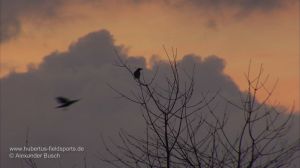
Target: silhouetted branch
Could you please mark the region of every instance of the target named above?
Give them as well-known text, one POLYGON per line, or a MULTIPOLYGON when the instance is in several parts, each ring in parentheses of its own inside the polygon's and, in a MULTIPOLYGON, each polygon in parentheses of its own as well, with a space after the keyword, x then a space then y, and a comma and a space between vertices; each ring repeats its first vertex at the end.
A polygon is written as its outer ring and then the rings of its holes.
MULTIPOLYGON (((296 158, 296 153, 299 152, 299 139, 295 142, 289 143, 284 146, 279 145, 287 135, 291 124, 292 115, 286 118, 272 106, 267 104, 275 88, 277 83, 269 90, 266 86, 269 76, 263 77, 263 67, 261 66, 257 75, 251 78, 251 62, 249 65, 248 71, 245 75, 248 86, 247 91, 240 96, 240 105, 221 95, 219 89, 215 94, 210 97, 208 93, 201 93, 194 97, 195 93, 194 66, 191 75, 177 64, 177 49, 172 48, 171 54, 163 47, 165 53, 167 57, 170 73, 163 78, 165 83, 156 84, 157 78, 157 71, 148 83, 144 75, 136 80, 137 90, 132 91, 133 98, 110 86, 118 95, 140 106, 141 110, 146 126, 146 131, 145 138, 139 138, 124 131, 119 134, 122 144, 113 144, 118 151, 113 153, 112 149, 105 144, 107 150, 114 159, 105 161, 115 167, 155 167, 159 168, 164 167, 168 168, 175 167, 207 168, 220 167, 230 168, 275 167, 286 166, 296 158), (233 123, 228 123, 231 111, 227 107, 232 106, 244 117, 237 129, 239 134, 232 138, 232 132, 228 127, 233 123), (227 103, 223 111, 218 109, 219 105, 212 102, 219 97, 227 103), (257 101, 257 96, 259 92, 266 92, 266 97, 260 102, 257 101), (188 80, 184 81, 184 77, 188 80)), ((134 75, 133 71, 128 64, 116 53, 119 67, 123 68, 132 76, 134 75)))

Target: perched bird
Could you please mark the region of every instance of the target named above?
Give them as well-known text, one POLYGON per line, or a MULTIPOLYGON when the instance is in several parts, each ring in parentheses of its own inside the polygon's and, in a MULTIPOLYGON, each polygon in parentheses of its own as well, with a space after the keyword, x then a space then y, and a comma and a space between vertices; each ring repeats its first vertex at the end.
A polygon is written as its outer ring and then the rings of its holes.
POLYGON ((143 69, 142 68, 138 68, 134 71, 133 76, 134 74, 134 78, 139 80, 140 78, 141 72, 139 72, 143 69))
POLYGON ((57 102, 61 105, 57 106, 57 108, 64 108, 69 106, 79 101, 81 99, 71 100, 67 99, 69 98, 61 97, 56 97, 57 102))

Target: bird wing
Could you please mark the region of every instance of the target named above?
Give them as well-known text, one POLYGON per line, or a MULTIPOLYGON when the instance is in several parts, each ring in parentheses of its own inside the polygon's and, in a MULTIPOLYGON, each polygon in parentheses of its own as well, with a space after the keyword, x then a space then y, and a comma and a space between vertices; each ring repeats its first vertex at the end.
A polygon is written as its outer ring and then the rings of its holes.
POLYGON ((57 102, 62 104, 66 103, 70 101, 68 98, 62 97, 58 97, 56 98, 57 102))

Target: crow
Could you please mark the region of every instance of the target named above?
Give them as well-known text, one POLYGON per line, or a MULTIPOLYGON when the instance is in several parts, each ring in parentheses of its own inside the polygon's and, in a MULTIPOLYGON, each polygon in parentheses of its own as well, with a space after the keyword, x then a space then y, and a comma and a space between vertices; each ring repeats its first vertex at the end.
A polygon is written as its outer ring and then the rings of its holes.
POLYGON ((61 97, 56 97, 56 99, 57 101, 60 105, 55 108, 64 108, 69 106, 79 101, 81 99, 71 100, 67 99, 69 98, 61 97))
POLYGON ((139 72, 143 69, 141 68, 137 68, 134 72, 133 74, 135 79, 138 79, 139 81, 141 73, 139 72))

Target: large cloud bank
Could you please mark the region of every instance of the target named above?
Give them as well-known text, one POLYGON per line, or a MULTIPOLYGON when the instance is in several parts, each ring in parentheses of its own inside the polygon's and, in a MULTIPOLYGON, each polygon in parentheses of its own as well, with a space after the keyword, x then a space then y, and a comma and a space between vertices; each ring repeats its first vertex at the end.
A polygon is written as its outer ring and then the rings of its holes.
MULTIPOLYGON (((85 155, 90 166, 99 167, 103 164, 98 162, 95 153, 104 151, 101 141, 101 136, 116 138, 119 130, 125 129, 134 134, 139 135, 143 132, 143 121, 139 107, 119 97, 108 85, 108 84, 119 90, 129 94, 136 89, 135 82, 132 77, 123 69, 116 66, 116 55, 113 49, 116 49, 123 60, 127 61, 132 69, 139 67, 144 67, 143 75, 147 77, 154 73, 152 69, 147 69, 144 57, 129 56, 124 47, 115 45, 112 35, 106 30, 90 33, 73 43, 66 52, 54 52, 45 57, 44 61, 36 68, 31 68, 27 73, 12 73, 1 80, 1 152, 2 156, 1 167, 20 167, 21 160, 15 159, 8 159, 9 147, 24 146, 26 133, 29 129, 29 143, 34 146, 58 145, 63 146, 82 146, 86 148, 85 153, 64 153, 62 160, 36 160, 43 168, 57 167, 60 163, 63 167, 81 166, 85 155), (65 96, 71 98, 82 98, 79 102, 66 110, 56 109, 55 96, 65 96)), ((185 56, 178 63, 188 71, 194 66, 196 67, 195 76, 196 88, 195 92, 215 92, 220 89, 223 95, 235 101, 239 101, 239 97, 242 93, 230 77, 223 72, 225 65, 225 61, 215 55, 204 58, 191 54, 185 56)), ((160 77, 166 75, 168 70, 168 63, 161 61, 154 61, 153 68, 159 67, 158 83, 162 82, 160 77)), ((238 123, 243 116, 238 114, 231 120, 238 123)))

